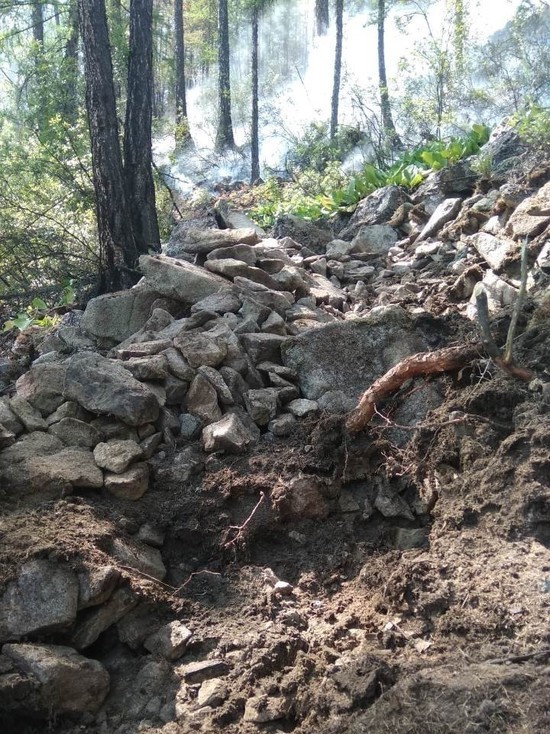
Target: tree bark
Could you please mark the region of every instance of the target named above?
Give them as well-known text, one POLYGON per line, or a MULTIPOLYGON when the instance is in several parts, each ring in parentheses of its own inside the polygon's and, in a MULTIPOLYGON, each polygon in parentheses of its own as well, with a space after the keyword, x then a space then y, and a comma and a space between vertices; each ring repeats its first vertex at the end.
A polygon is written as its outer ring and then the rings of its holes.
POLYGON ((77 91, 78 69, 79 16, 77 0, 71 0, 68 13, 68 18, 69 34, 65 48, 64 61, 66 76, 64 112, 66 118, 73 124, 76 122, 78 111, 78 95, 77 91))
POLYGON ((152 171, 152 129, 153 44, 152 23, 153 0, 131 0, 127 96, 124 144, 124 171, 129 204, 131 226, 138 253, 145 254, 151 249, 160 251, 160 239, 155 201, 155 192, 152 171))
POLYGON ((34 0, 32 7, 32 20, 33 38, 42 48, 44 41, 44 28, 43 3, 39 1, 34 0))
POLYGON ((317 35, 325 35, 328 29, 330 20, 329 9, 329 0, 316 0, 315 8, 316 26, 317 35))
POLYGON ((175 68, 175 96, 176 114, 175 118, 176 124, 176 142, 178 146, 183 146, 192 142, 189 128, 187 108, 186 91, 185 50, 184 31, 183 8, 183 0, 174 0, 174 23, 175 45, 175 56, 174 60, 175 68))
POLYGON ((334 68, 334 73, 333 88, 331 106, 331 112, 330 135, 331 140, 335 140, 338 123, 339 101, 341 74, 342 57, 343 35, 343 0, 336 0, 336 42, 334 68))
POLYGON ((464 73, 464 49, 466 37, 466 30, 465 5, 464 0, 454 0, 453 5, 453 20, 454 40, 455 66, 457 77, 461 80, 464 73))
POLYGON ((258 46, 258 38, 259 12, 257 4, 252 7, 252 50, 251 54, 252 76, 252 96, 251 151, 251 184, 260 178, 259 151, 259 102, 258 97, 259 93, 258 46))
POLYGON ((401 142, 395 127, 392 115, 387 80, 385 58, 385 25, 386 5, 385 0, 378 0, 377 28, 378 42, 378 57, 379 87, 381 106, 382 123, 384 131, 384 138, 389 142, 392 147, 400 146, 401 142))
POLYGON ((100 265, 100 287, 103 292, 117 290, 133 285, 134 279, 131 270, 136 265, 137 253, 130 223, 130 217, 126 194, 118 133, 112 65, 104 0, 78 0, 80 31, 83 44, 86 87, 86 104, 92 155, 92 161, 99 243, 100 265))
POLYGON ((216 150, 233 149, 235 145, 232 122, 231 107, 230 64, 229 30, 228 11, 228 0, 218 0, 218 60, 219 82, 219 119, 215 145, 216 150))

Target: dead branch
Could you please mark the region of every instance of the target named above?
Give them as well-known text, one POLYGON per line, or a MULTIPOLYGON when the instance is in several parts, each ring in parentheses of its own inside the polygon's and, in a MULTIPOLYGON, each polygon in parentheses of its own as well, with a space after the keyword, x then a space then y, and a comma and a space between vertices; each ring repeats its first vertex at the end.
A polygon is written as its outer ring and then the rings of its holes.
POLYGON ((479 357, 481 353, 480 344, 446 348, 432 352, 416 354, 406 358, 400 362, 372 384, 363 394, 357 406, 348 416, 346 422, 346 428, 351 433, 356 433, 369 423, 376 410, 376 402, 386 398, 398 389, 409 379, 420 376, 456 370, 464 367, 470 362, 479 357))
POLYGON ((239 526, 229 526, 228 531, 236 531, 235 536, 231 540, 227 541, 223 544, 223 548, 229 548, 236 545, 243 537, 245 529, 249 524, 265 498, 265 494, 262 490, 258 501, 245 521, 239 526))
POLYGON ((528 237, 525 237, 522 248, 521 259, 521 280, 520 287, 514 309, 507 336, 503 359, 505 364, 510 365, 513 361, 512 357, 513 343, 518 321, 523 305, 526 289, 528 270, 528 237))

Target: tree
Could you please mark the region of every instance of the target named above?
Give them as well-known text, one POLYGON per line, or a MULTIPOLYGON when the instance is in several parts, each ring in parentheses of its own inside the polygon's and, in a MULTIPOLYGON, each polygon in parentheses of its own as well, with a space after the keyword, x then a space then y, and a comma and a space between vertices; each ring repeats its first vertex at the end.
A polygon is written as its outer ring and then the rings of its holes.
POLYGON ((215 144, 216 150, 233 149, 235 145, 232 122, 231 107, 230 62, 228 0, 218 0, 218 67, 219 85, 218 89, 219 105, 219 118, 215 144))
POLYGON ((381 108, 382 123, 385 137, 392 147, 396 147, 402 144, 396 130, 392 116, 390 100, 387 80, 385 58, 385 32, 386 0, 378 0, 377 5, 377 27, 379 88, 381 108))
POLYGON ((131 219, 126 195, 123 169, 119 142, 112 65, 104 0, 79 0, 80 31, 83 44, 86 88, 86 106, 92 154, 92 163, 96 213, 98 229, 100 265, 100 288, 104 291, 112 291, 131 286, 134 281, 132 269, 136 266, 137 253, 134 238, 130 224, 131 219))
POLYGON ((273 0, 249 0, 251 12, 252 41, 251 56, 252 101, 251 134, 251 184, 260 179, 259 147, 259 71, 258 64, 259 50, 258 35, 260 14, 273 0))
POLYGON ((187 112, 186 87, 185 58, 184 26, 183 13, 183 0, 174 0, 174 23, 175 45, 174 63, 175 71, 175 104, 176 112, 175 116, 176 128, 176 143, 180 146, 186 145, 192 142, 189 127, 187 112))
POLYGON ((325 35, 328 29, 330 17, 329 10, 329 0, 316 0, 315 7, 316 29, 318 35, 325 35))
POLYGON ((343 0, 336 0, 336 40, 334 69, 333 88, 331 106, 330 139, 335 140, 338 123, 339 99, 341 76, 343 38, 343 0))
POLYGON ((126 115, 125 122, 124 151, 124 170, 133 235, 138 253, 147 253, 149 249, 160 250, 160 239, 155 202, 155 192, 152 171, 152 146, 151 141, 152 111, 153 61, 153 44, 152 21, 153 0, 131 0, 130 9, 130 26, 126 115))
POLYGON ((44 41, 44 26, 43 3, 37 0, 34 0, 32 4, 32 19, 33 35, 34 41, 42 48, 44 41))

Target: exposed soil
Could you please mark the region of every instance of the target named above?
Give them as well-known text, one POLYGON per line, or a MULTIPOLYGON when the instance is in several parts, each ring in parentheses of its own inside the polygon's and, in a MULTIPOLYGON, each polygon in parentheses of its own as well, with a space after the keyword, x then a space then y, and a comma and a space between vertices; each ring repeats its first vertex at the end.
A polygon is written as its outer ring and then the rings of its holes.
MULTIPOLYGON (((153 486, 138 502, 126 503, 92 492, 35 508, 5 506, 0 525, 0 573, 4 583, 24 560, 36 556, 67 560, 76 567, 113 563, 109 548, 115 536, 131 537, 145 520, 166 532, 162 555, 170 574, 162 583, 122 566, 124 577, 143 599, 142 613, 151 627, 178 617, 195 633, 184 659, 173 665, 156 661, 143 649, 121 644, 114 626, 87 653, 101 660, 112 676, 112 689, 100 718, 87 721, 9 722, 7 731, 89 732, 94 734, 215 732, 382 733, 394 734, 488 732, 538 734, 550 730, 550 640, 548 618, 550 595, 550 401, 537 384, 526 385, 482 362, 474 371, 436 378, 447 399, 416 430, 395 428, 391 404, 383 407, 391 422, 378 417, 367 431, 351 441, 336 418, 303 424, 290 439, 263 440, 251 454, 237 458, 203 455, 197 447, 186 447, 197 456, 197 474, 183 483, 172 455, 158 455, 153 486), (198 684, 181 684, 177 666, 206 657, 222 657, 229 665, 224 699, 219 705, 193 710, 198 684), (330 514, 325 519, 287 520, 284 489, 300 473, 321 482, 330 514), (419 509, 416 520, 386 519, 369 505, 379 483, 389 483, 419 509), (265 710, 277 703, 276 720, 266 723, 249 722, 247 700, 262 696, 265 710), (272 575, 293 585, 288 595, 273 591, 272 575), (174 704, 186 713, 174 722, 174 704)), ((537 326, 519 340, 520 363, 538 370, 547 361, 550 339, 548 328, 537 326)))

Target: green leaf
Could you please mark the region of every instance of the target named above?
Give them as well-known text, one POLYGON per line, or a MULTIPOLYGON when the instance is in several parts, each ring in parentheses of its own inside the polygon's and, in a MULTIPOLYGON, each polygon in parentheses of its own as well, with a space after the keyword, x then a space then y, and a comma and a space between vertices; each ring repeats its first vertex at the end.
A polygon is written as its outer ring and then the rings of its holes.
POLYGON ((48 307, 46 303, 40 298, 36 297, 31 301, 31 305, 33 309, 40 311, 47 311, 48 307))

